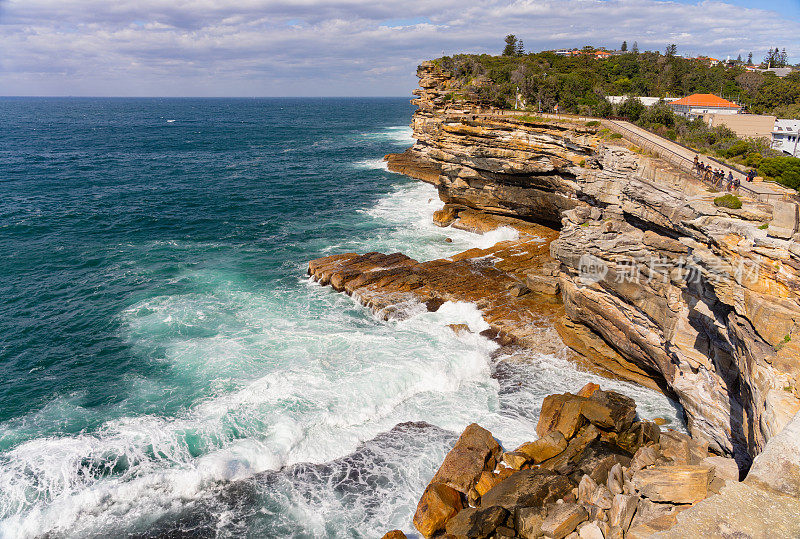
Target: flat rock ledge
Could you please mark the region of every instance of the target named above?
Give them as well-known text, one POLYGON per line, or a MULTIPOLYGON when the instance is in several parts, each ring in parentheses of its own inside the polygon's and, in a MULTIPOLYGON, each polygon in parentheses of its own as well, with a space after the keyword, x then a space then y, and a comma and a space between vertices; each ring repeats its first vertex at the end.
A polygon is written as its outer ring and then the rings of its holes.
MULTIPOLYGON (((486 249, 474 248, 445 259, 420 262, 402 253, 344 253, 309 261, 308 273, 314 281, 349 295, 384 319, 404 318, 419 311, 421 305, 434 312, 446 301, 475 303, 490 328, 481 333, 504 346, 516 346, 545 353, 564 354, 588 370, 607 376, 629 380, 659 390, 657 373, 649 373, 624 359, 587 328, 566 319, 559 289, 558 264, 550 257, 550 245, 559 232, 546 226, 503 216, 497 216, 449 204, 433 216, 436 224, 482 233, 501 227, 515 228, 519 235, 516 240, 502 241, 486 249)), ((469 331, 469 327, 453 327, 454 332, 469 331)))
MULTIPOLYGON (((560 538, 728 537, 800 537, 800 499, 792 494, 798 489, 796 457, 783 454, 787 447, 796 452, 799 443, 789 425, 786 436, 763 454, 770 461, 756 462, 758 470, 768 470, 775 464, 790 476, 762 472, 740 483, 741 473, 734 460, 708 453, 708 445, 674 430, 662 430, 654 422, 638 420, 634 400, 590 383, 575 394, 550 395, 544 401, 536 431, 538 438, 513 450, 505 450, 489 431, 473 423, 465 429, 422 494, 413 519, 413 525, 423 537, 472 538, 560 538)), ((383 538, 400 539, 406 536, 401 530, 388 532, 383 538)), ((794 420, 795 430, 800 423, 800 415, 794 420)))

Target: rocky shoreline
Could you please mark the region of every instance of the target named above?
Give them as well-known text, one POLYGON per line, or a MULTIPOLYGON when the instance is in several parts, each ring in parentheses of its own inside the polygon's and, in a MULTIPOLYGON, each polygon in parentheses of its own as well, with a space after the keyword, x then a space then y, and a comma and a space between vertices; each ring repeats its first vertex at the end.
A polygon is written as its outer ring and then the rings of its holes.
MULTIPOLYGON (((310 277, 352 297, 385 319, 407 316, 412 305, 435 311, 447 300, 475 303, 490 328, 481 333, 503 346, 548 352, 560 351, 589 371, 659 389, 682 403, 690 436, 638 420, 632 400, 590 385, 575 395, 555 395, 546 399, 533 441, 508 452, 484 428, 468 426, 422 495, 413 524, 426 537, 443 534, 454 537, 797 537, 800 531, 800 337, 793 339, 800 320, 800 235, 781 228, 780 203, 766 204, 745 198, 739 211, 714 206, 714 194, 694 178, 622 139, 612 137, 596 122, 518 118, 485 111, 464 97, 449 75, 428 61, 419 67, 420 86, 412 126, 417 143, 404 153, 385 156, 390 169, 435 185, 445 206, 434 215, 435 224, 482 233, 504 226, 517 230, 517 239, 423 263, 400 253, 344 253, 309 262, 310 277)), ((453 332, 471 331, 469 326, 454 324, 453 332)), ((399 530, 386 537, 405 537, 399 530)))

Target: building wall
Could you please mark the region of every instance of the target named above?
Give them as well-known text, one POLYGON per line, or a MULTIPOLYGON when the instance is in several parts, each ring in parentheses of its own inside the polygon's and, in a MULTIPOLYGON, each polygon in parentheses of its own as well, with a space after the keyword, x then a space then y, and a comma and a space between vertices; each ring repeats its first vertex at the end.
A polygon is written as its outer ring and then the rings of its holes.
POLYGON ((720 125, 724 125, 731 129, 739 138, 762 138, 770 139, 775 126, 776 116, 745 114, 726 114, 711 113, 703 115, 703 118, 711 128, 720 125))

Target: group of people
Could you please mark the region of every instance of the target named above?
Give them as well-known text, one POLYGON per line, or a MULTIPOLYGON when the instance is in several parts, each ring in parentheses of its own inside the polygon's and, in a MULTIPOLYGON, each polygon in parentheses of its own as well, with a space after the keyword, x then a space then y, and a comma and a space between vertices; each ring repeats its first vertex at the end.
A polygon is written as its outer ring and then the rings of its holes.
MULTIPOLYGON (((706 182, 711 184, 715 188, 719 190, 723 190, 723 183, 726 191, 735 191, 740 185, 740 180, 734 177, 731 171, 728 171, 727 178, 723 169, 714 169, 711 165, 707 165, 700 161, 698 155, 694 156, 694 167, 696 175, 706 182)), ((751 181, 750 176, 748 175, 749 182, 751 181)))

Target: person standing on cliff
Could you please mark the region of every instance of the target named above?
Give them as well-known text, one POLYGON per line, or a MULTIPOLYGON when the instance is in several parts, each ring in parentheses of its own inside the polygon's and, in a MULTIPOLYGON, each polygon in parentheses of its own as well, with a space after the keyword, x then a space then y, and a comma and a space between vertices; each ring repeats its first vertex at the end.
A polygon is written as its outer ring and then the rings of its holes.
POLYGON ((694 157, 694 168, 696 169, 698 168, 699 160, 699 156, 696 154, 694 157))
POLYGON ((734 177, 731 171, 729 171, 727 178, 727 191, 732 191, 734 183, 734 177))

